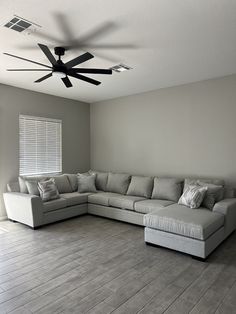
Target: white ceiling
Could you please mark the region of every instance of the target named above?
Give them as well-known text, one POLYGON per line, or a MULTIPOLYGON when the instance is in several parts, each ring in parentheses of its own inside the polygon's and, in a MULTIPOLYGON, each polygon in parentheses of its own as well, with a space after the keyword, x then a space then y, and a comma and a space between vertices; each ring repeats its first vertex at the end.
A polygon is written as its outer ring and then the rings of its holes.
POLYGON ((196 81, 223 76, 236 73, 236 0, 223 0, 105 0, 52 0, 48 1, 36 0, 1 0, 0 21, 0 83, 63 97, 89 102, 93 102, 196 81), (24 61, 8 57, 1 53, 6 52, 48 64, 46 58, 40 50, 35 48, 38 42, 52 46, 59 46, 61 42, 68 45, 70 35, 75 40, 82 40, 87 35, 99 28, 107 29, 100 36, 93 38, 81 47, 67 52, 63 60, 69 60, 87 51, 94 54, 95 58, 82 65, 86 67, 97 67, 108 68, 121 62, 131 66, 133 70, 122 73, 115 73, 111 76, 101 75, 89 75, 94 78, 102 81, 102 85, 96 86, 71 78, 73 87, 66 89, 59 79, 51 78, 38 84, 33 81, 44 75, 39 72, 31 73, 19 73, 7 72, 6 68, 40 68, 24 61), (2 26, 15 14, 34 22, 42 26, 40 32, 29 35, 24 35, 2 26), (131 47, 117 49, 121 45, 130 45, 131 47), (118 46, 111 48, 103 47, 108 44, 118 46), (95 48, 96 45, 104 46, 95 48), (61 13, 61 19, 57 18, 61 13))

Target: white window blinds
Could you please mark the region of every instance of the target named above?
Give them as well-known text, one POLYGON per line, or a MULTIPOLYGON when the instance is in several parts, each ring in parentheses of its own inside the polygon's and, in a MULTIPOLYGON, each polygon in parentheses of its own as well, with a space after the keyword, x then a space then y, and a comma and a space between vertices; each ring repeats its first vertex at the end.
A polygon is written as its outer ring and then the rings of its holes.
POLYGON ((62 121, 60 120, 29 116, 24 115, 20 115, 19 118, 20 151, 20 175, 29 175, 53 173, 57 173, 62 171, 62 143, 61 137, 62 121))

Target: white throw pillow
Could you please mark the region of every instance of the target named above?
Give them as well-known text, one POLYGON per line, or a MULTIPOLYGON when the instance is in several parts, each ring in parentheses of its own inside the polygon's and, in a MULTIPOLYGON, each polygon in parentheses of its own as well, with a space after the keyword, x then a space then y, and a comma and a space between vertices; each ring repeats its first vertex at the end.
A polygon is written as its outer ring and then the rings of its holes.
POLYGON ((86 174, 79 174, 77 175, 78 181, 78 192, 80 193, 93 192, 97 192, 96 185, 95 187, 96 174, 90 174, 92 175, 86 174))
POLYGON ((196 185, 191 185, 187 186, 179 200, 178 203, 179 204, 187 206, 193 209, 195 208, 199 208, 203 200, 208 188, 207 187, 203 187, 196 185))
POLYGON ((41 199, 42 197, 43 202, 46 202, 52 200, 60 198, 58 190, 54 182, 53 183, 53 179, 48 179, 50 180, 39 182, 38 181, 38 186, 40 194, 41 199))

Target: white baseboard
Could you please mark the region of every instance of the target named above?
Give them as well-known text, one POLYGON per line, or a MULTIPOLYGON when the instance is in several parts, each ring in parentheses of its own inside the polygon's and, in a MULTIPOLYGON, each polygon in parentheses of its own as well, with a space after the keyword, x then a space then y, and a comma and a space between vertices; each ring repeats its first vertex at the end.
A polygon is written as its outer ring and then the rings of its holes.
POLYGON ((1 216, 0 219, 0 221, 3 221, 8 219, 8 217, 6 216, 1 216))

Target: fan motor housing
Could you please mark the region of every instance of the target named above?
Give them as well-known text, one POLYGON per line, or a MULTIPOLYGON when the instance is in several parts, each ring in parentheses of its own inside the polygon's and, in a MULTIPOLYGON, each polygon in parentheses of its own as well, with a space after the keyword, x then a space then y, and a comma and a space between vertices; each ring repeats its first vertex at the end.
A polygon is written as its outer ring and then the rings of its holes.
POLYGON ((65 48, 61 47, 55 47, 54 50, 56 55, 61 56, 65 54, 65 48))

